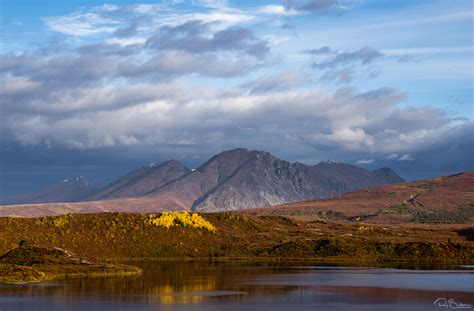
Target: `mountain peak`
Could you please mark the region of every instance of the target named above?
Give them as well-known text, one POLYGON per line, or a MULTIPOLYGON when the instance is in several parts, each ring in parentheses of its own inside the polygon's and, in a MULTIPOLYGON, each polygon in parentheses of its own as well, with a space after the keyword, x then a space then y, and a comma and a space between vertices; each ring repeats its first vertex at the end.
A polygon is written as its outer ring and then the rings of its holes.
POLYGON ((92 184, 92 182, 88 180, 88 179, 83 176, 76 176, 72 178, 67 178, 61 181, 61 183, 71 183, 88 184, 92 184))
POLYGON ((90 200, 97 200, 144 196, 153 191, 165 185, 170 182, 180 178, 190 173, 191 171, 181 163, 174 159, 158 164, 153 162, 133 171, 113 182, 87 199, 90 200))
POLYGON ((402 178, 394 171, 391 168, 387 167, 383 167, 372 171, 382 182, 386 180, 390 180, 396 182, 402 182, 406 181, 402 178))
POLYGON ((341 164, 341 162, 334 160, 329 159, 327 160, 323 160, 318 163, 320 164, 341 164))
POLYGON ((5 205, 40 203, 69 202, 73 202, 80 201, 93 194, 98 190, 97 186, 83 176, 77 176, 75 177, 66 179, 56 184, 37 191, 32 193, 21 195, 0 200, 0 204, 5 205))

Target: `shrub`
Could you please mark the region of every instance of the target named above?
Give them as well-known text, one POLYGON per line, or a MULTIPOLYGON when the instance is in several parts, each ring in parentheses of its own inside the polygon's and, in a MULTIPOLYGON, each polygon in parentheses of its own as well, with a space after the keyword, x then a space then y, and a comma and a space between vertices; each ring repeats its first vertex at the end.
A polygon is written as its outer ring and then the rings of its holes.
POLYGON ((194 228, 199 229, 204 229, 214 233, 217 231, 216 227, 209 222, 204 219, 203 217, 196 213, 190 213, 186 211, 180 212, 163 212, 160 217, 156 218, 154 215, 150 215, 149 218, 148 223, 155 226, 167 228, 168 229, 173 226, 177 226, 194 228))

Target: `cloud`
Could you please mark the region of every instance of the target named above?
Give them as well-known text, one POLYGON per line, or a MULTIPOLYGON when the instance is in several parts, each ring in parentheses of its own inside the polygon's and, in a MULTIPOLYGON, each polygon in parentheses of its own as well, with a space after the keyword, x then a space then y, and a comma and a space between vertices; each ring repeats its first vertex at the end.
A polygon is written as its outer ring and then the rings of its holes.
POLYGON ((411 155, 407 154, 405 154, 399 158, 398 161, 413 161, 414 159, 411 155))
POLYGON ((298 11, 314 13, 324 11, 331 10, 335 10, 340 11, 348 8, 339 1, 335 0, 285 0, 284 5, 287 11, 298 11))
POLYGON ((370 153, 382 156, 388 153, 415 154, 429 145, 443 140, 456 126, 448 115, 425 108, 398 107, 404 95, 391 89, 378 89, 361 93, 349 88, 343 88, 334 93, 321 90, 287 90, 271 83, 279 80, 277 76, 248 85, 265 87, 258 92, 245 94, 237 90, 200 85, 178 80, 154 83, 146 82, 130 84, 125 88, 119 85, 107 84, 80 84, 61 89, 47 88, 31 97, 31 86, 18 88, 14 95, 5 96, 6 100, 2 102, 2 110, 9 110, 0 119, 2 132, 13 141, 22 145, 77 148, 84 149, 119 146, 156 145, 182 145, 185 141, 187 146, 222 146, 232 142, 257 146, 288 144, 299 149, 309 145, 317 149, 328 149, 370 153))
POLYGON ((376 161, 375 160, 375 159, 362 159, 355 162, 358 164, 370 164, 376 161))
POLYGON ((405 154, 401 156, 395 153, 388 155, 384 157, 385 159, 389 160, 406 161, 412 161, 415 159, 409 154, 405 154))
POLYGON ((288 12, 284 6, 280 5, 267 5, 260 8, 259 7, 259 11, 265 14, 286 15, 287 15, 288 12))
POLYGON ((166 26, 174 27, 184 23, 197 20, 206 23, 218 23, 221 29, 238 25, 259 18, 259 11, 246 11, 229 7, 223 2, 210 1, 206 3, 197 1, 187 4, 195 7, 191 10, 184 10, 171 1, 155 4, 143 4, 99 6, 82 9, 67 15, 47 17, 43 19, 49 30, 76 37, 89 37, 112 36, 122 38, 130 38, 142 34, 148 37, 154 34, 160 28, 166 26))
POLYGON ((394 154, 392 154, 385 156, 385 159, 392 160, 397 159, 399 157, 398 154, 392 153, 394 154))
POLYGON ((372 67, 367 67, 375 61, 383 56, 383 54, 374 48, 368 47, 363 47, 357 50, 351 51, 339 51, 332 49, 328 46, 322 46, 324 47, 303 50, 302 53, 310 55, 315 59, 312 64, 312 68, 325 71, 320 78, 321 80, 332 81, 343 84, 347 84, 353 81, 357 77, 360 79, 370 79, 375 78, 379 73, 379 69, 372 67))
POLYGON ((350 83, 353 79, 354 74, 354 70, 350 68, 343 68, 345 69, 337 70, 330 70, 325 72, 321 77, 321 79, 325 80, 334 81, 345 84, 350 83))
POLYGON ((289 89, 302 84, 307 81, 308 77, 307 75, 298 70, 288 70, 272 75, 264 76, 257 79, 253 81, 246 83, 241 86, 244 88, 251 88, 250 93, 253 94, 263 93, 273 91, 284 90, 289 89))
POLYGON ((212 33, 210 33, 209 24, 201 21, 195 20, 174 27, 168 26, 161 28, 157 34, 149 38, 145 43, 145 47, 157 50, 179 50, 186 51, 190 53, 201 53, 221 51, 235 51, 247 54, 256 58, 261 59, 265 57, 269 51, 268 42, 256 37, 251 30, 243 28, 230 28, 212 33))
POLYGON ((37 89, 42 85, 38 82, 32 81, 27 78, 6 75, 4 76, 0 76, 0 95, 5 96, 11 96, 16 95, 29 94, 37 89))
POLYGON ((137 34, 138 32, 138 28, 137 24, 130 24, 132 25, 128 25, 122 28, 116 29, 114 32, 114 36, 121 38, 125 38, 133 36, 137 34))
POLYGON ((166 50, 140 64, 132 62, 122 64, 119 69, 122 76, 133 78, 137 78, 145 76, 166 79, 196 73, 204 76, 219 77, 223 78, 241 75, 255 69, 258 65, 254 60, 241 55, 228 57, 223 57, 214 53, 204 53, 194 54, 186 51, 172 50, 166 50))
POLYGON ((90 12, 82 14, 80 13, 75 13, 65 16, 44 18, 45 23, 51 30, 74 36, 88 36, 106 33, 112 33, 117 30, 117 29, 121 22, 105 17, 97 13, 90 12))
POLYGON ((350 51, 338 52, 324 47, 319 49, 313 50, 309 50, 309 54, 318 55, 330 55, 321 61, 317 61, 313 63, 313 67, 318 69, 333 68, 342 65, 355 64, 364 65, 368 65, 377 59, 384 55, 372 47, 363 47, 358 50, 354 51, 350 51))
POLYGON ((303 53, 313 55, 321 55, 332 54, 337 53, 331 49, 331 48, 327 46, 322 46, 324 47, 310 49, 304 50, 303 53))

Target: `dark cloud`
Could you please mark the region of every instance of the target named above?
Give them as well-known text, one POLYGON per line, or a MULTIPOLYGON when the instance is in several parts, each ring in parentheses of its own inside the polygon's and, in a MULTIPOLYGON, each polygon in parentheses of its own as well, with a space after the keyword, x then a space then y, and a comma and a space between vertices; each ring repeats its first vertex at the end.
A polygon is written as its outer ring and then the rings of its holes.
POLYGON ((125 38, 133 36, 137 34, 138 32, 138 28, 137 24, 131 24, 131 25, 121 28, 118 29, 114 31, 113 36, 120 38, 125 38))
POLYGON ((264 76, 257 79, 253 81, 243 84, 242 87, 250 89, 250 94, 254 94, 265 93, 271 91, 279 91, 293 88, 293 87, 304 84, 308 79, 307 75, 302 72, 298 70, 289 70, 274 75, 264 76))
POLYGON ((340 10, 345 7, 339 1, 335 0, 285 0, 284 3, 286 10, 291 10, 314 13, 323 11, 332 10, 340 10))
POLYGON ((343 68, 345 69, 337 70, 330 70, 325 72, 321 77, 321 79, 326 80, 333 81, 337 81, 338 83, 345 84, 352 82, 352 81, 354 77, 354 71, 350 68, 343 68))
POLYGON ((81 46, 76 50, 81 54, 86 55, 111 56, 115 55, 116 56, 129 56, 140 53, 142 48, 139 44, 124 45, 114 44, 96 43, 94 44, 89 44, 81 46))
POLYGON ((186 51, 190 53, 202 53, 224 51, 234 51, 244 53, 259 59, 265 58, 270 50, 267 41, 257 38, 251 30, 243 28, 231 28, 218 31, 208 36, 209 28, 209 23, 204 23, 200 21, 190 21, 175 27, 167 26, 160 29, 159 33, 146 40, 145 47, 157 50, 179 50, 186 51))
POLYGON ((320 78, 327 81, 334 81, 343 84, 347 84, 351 82, 357 77, 360 79, 374 79, 379 73, 379 69, 372 67, 368 67, 378 59, 383 57, 384 55, 376 49, 369 47, 363 47, 358 50, 350 51, 338 51, 326 46, 305 50, 301 52, 310 55, 315 59, 312 64, 312 68, 325 71, 320 78))
POLYGON ((323 55, 329 54, 330 56, 323 60, 319 61, 313 63, 313 67, 318 69, 331 68, 343 65, 353 64, 368 65, 377 59, 384 55, 372 47, 364 47, 356 51, 349 51, 339 52, 328 50, 326 46, 321 49, 317 50, 311 50, 314 52, 310 54, 318 54, 316 55, 325 54, 323 55))
POLYGON ((321 55, 332 54, 337 53, 327 46, 323 46, 323 47, 315 49, 308 49, 303 51, 303 53, 313 55, 321 55))

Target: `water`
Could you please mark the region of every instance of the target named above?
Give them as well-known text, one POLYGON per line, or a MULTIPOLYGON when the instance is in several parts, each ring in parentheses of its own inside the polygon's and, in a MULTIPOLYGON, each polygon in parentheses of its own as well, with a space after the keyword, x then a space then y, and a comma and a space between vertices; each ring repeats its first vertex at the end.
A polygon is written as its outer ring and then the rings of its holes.
POLYGON ((0 286, 0 311, 27 310, 61 311, 68 310, 78 311, 163 310, 240 310, 288 310, 292 311, 307 310, 445 310, 450 308, 437 306, 432 303, 439 298, 452 299, 451 309, 465 307, 460 310, 474 310, 474 266, 456 266, 434 267, 439 270, 422 270, 430 267, 339 267, 317 264, 281 263, 217 262, 156 262, 133 262, 144 269, 144 275, 132 277, 120 277, 67 279, 43 284, 15 286, 0 286))

